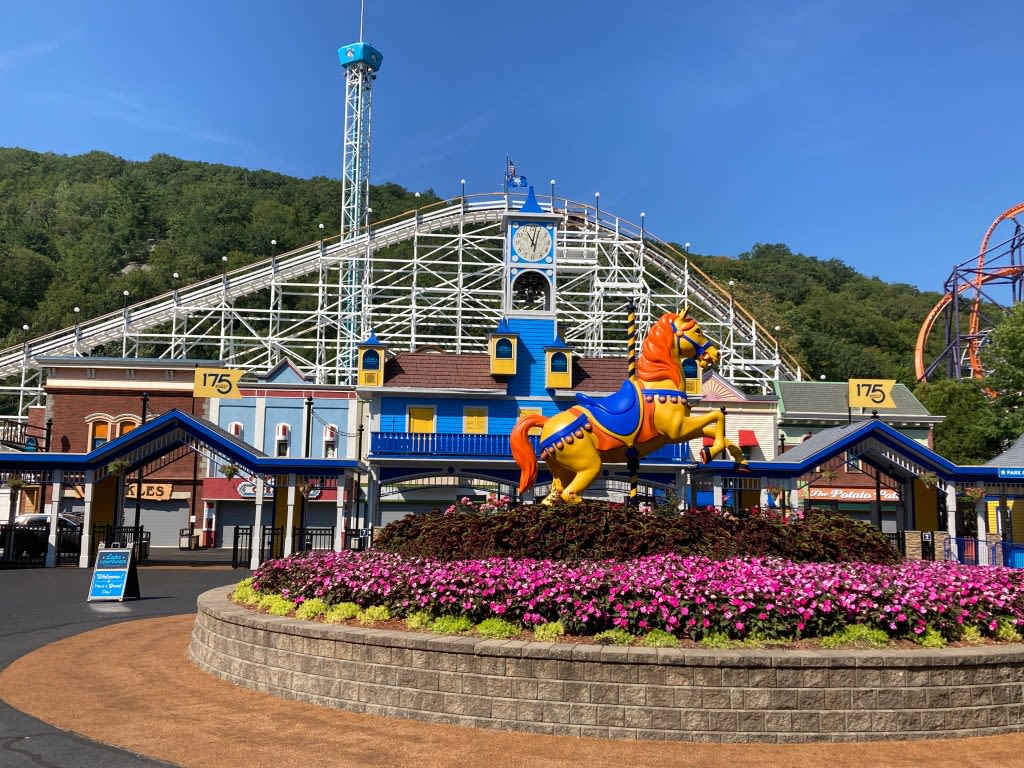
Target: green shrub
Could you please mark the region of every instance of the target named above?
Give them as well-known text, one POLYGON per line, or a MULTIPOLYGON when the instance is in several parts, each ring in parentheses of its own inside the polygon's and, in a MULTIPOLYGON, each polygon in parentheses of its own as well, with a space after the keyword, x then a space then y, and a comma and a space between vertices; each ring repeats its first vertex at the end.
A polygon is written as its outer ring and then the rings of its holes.
POLYGON ((359 615, 361 609, 357 604, 350 602, 343 602, 332 606, 328 610, 324 615, 323 619, 325 623, 337 624, 354 619, 359 615))
POLYGON ((933 627, 929 626, 922 634, 915 636, 914 640, 923 647, 930 648, 942 648, 947 645, 947 641, 938 630, 933 627))
POLYGON ((432 621, 429 628, 431 632, 439 634, 459 634, 469 632, 474 628, 472 622, 467 616, 463 615, 454 616, 450 615, 438 617, 432 621))
POLYGON ((663 513, 639 516, 626 505, 583 501, 568 516, 563 508, 526 505, 496 512, 471 509, 448 515, 409 515, 382 528, 375 537, 375 548, 412 557, 426 557, 450 561, 494 557, 567 560, 625 560, 665 552, 722 559, 735 556, 775 556, 798 561, 858 561, 894 564, 900 559, 884 534, 869 525, 828 510, 811 510, 802 517, 788 522, 774 512, 728 515, 712 510, 691 510, 679 515, 668 509, 663 513))
POLYGON ((261 596, 257 604, 257 608, 270 614, 276 616, 286 616, 291 614, 295 609, 294 603, 279 594, 270 594, 261 596))
POLYGON ((840 648, 852 648, 869 649, 886 647, 890 641, 889 635, 881 629, 853 623, 832 634, 821 638, 819 642, 822 647, 831 649, 840 648))
POLYGON ((233 592, 231 598, 235 603, 243 605, 254 605, 258 603, 261 595, 252 588, 252 578, 250 577, 240 581, 233 592))
POLYGON ((971 644, 980 644, 984 639, 983 634, 978 626, 964 624, 966 625, 962 625, 956 639, 958 639, 971 644))
POLYGON ((721 632, 712 632, 700 639, 700 646, 711 649, 728 649, 736 646, 736 642, 725 633, 721 632))
POLYGON ((379 605, 375 606, 370 606, 359 612, 356 617, 360 624, 371 625, 383 621, 388 621, 391 617, 390 611, 387 606, 379 605))
POLYGON ((408 615, 405 620, 406 627, 411 630, 418 630, 427 629, 433 620, 433 618, 429 612, 425 611, 417 611, 408 615))
POLYGON ((620 645, 625 646, 633 644, 635 637, 626 630, 619 628, 614 628, 597 633, 594 637, 595 642, 602 645, 620 645))
POLYGON ((1013 620, 1007 617, 999 617, 997 620, 997 628, 995 632, 995 638, 1000 641, 1009 642, 1019 642, 1022 638, 1021 634, 1013 620))
POLYGON ((489 618, 479 623, 476 627, 477 633, 484 637, 492 639, 508 639, 519 635, 522 631, 522 627, 519 625, 500 618, 489 618))
POLYGON ((642 645, 648 647, 673 647, 678 646, 679 642, 678 638, 666 631, 661 629, 653 629, 644 636, 641 642, 642 645))
POLYGON ((534 626, 533 631, 535 640, 543 642, 555 642, 565 635, 565 628, 561 621, 556 621, 534 626))
POLYGON ((327 605, 321 598, 312 598, 306 600, 295 609, 295 618, 303 620, 312 620, 320 617, 324 615, 328 609, 327 605))

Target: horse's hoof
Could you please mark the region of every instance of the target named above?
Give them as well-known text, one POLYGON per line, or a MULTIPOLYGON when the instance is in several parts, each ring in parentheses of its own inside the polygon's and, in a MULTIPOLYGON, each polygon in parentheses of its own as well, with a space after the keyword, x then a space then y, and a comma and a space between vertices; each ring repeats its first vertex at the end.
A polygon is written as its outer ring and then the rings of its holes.
POLYGON ((734 470, 741 473, 748 474, 751 472, 749 465, 745 462, 737 462, 735 465, 734 470))

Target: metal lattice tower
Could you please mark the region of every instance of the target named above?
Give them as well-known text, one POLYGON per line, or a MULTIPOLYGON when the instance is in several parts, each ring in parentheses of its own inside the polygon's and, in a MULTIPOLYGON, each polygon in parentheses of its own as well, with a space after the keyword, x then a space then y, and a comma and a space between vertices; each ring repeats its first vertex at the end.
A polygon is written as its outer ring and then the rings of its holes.
MULTIPOLYGON (((393 353, 431 346, 454 353, 487 352, 487 338, 500 322, 504 286, 502 216, 522 203, 499 192, 446 201, 377 223, 351 239, 330 238, 80 323, 0 351, 0 378, 19 377, 4 390, 17 392, 23 406, 42 401, 42 378, 37 356, 124 353, 126 357, 217 359, 248 372, 265 371, 286 357, 319 384, 355 384, 354 352, 372 328, 393 353), (360 277, 357 303, 351 303, 343 277, 350 265, 360 277)), ((582 357, 627 356, 627 306, 635 301, 637 331, 642 337, 661 313, 687 306, 722 352, 718 370, 730 382, 752 392, 770 393, 773 379, 801 379, 800 366, 731 294, 690 263, 686 255, 636 225, 595 206, 552 197, 541 203, 558 214, 556 307, 563 339, 582 357)))
MULTIPOLYGON (((369 227, 369 168, 370 164, 372 85, 382 62, 382 54, 366 42, 358 42, 338 48, 339 59, 344 67, 346 76, 341 194, 340 238, 343 243, 351 240, 369 227)), ((363 278, 358 260, 347 261, 338 277, 341 290, 340 316, 333 319, 336 323, 340 321, 335 341, 362 334, 367 330, 359 325, 360 295, 363 278)), ((321 327, 326 330, 332 322, 332 318, 322 317, 321 327)), ((355 358, 353 353, 348 362, 354 364, 355 358)))

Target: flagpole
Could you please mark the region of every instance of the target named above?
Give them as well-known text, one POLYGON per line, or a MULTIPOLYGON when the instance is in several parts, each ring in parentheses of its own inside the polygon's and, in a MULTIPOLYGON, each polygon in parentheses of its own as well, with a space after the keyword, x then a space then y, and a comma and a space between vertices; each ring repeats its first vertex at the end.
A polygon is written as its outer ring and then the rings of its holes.
POLYGON ((506 162, 503 173, 503 190, 506 210, 508 210, 510 201, 509 198, 509 175, 508 171, 510 164, 510 160, 509 156, 506 156, 506 162))

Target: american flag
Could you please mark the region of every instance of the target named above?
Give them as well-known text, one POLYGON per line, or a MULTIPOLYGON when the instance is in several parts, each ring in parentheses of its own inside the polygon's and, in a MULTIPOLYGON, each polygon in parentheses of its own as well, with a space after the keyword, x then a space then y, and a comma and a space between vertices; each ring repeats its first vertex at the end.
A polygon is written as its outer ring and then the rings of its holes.
POLYGON ((506 186, 509 188, 517 187, 518 188, 527 187, 527 182, 526 177, 517 175, 514 163, 507 157, 506 186))

